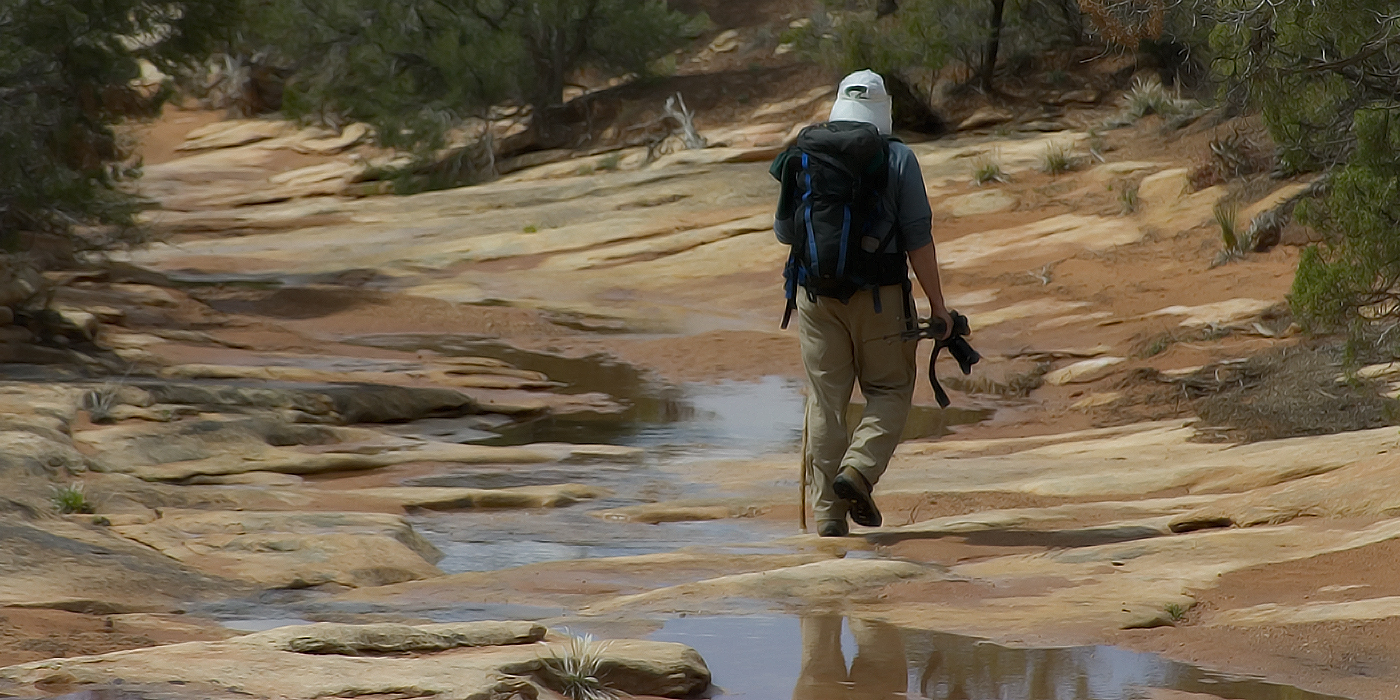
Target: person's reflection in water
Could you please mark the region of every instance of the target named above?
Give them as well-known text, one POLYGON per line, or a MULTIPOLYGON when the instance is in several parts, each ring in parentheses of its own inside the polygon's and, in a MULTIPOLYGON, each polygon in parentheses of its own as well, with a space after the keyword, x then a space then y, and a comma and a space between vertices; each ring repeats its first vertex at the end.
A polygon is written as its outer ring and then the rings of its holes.
POLYGON ((800 621, 803 656, 801 674, 793 691, 793 700, 888 700, 907 697, 908 675, 903 639, 898 629, 887 624, 857 619, 850 619, 850 628, 858 649, 848 669, 841 644, 843 617, 833 615, 804 616, 800 621))

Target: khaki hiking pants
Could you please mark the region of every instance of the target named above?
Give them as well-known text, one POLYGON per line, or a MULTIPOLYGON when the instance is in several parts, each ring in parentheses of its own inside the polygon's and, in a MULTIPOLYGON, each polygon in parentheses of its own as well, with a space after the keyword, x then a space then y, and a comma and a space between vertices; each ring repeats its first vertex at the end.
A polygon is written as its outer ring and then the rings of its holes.
POLYGON ((897 336, 906 330, 904 287, 898 286, 880 287, 882 312, 876 313, 871 290, 858 292, 847 304, 827 296, 810 299, 802 289, 798 293, 799 338, 808 382, 808 394, 805 419, 807 456, 811 469, 809 482, 815 494, 814 510, 816 522, 845 519, 847 504, 836 498, 832 484, 842 466, 853 466, 872 486, 879 480, 898 444, 910 410, 916 378, 916 340, 905 341, 897 336), (846 414, 857 381, 867 404, 854 432, 848 430, 846 414))

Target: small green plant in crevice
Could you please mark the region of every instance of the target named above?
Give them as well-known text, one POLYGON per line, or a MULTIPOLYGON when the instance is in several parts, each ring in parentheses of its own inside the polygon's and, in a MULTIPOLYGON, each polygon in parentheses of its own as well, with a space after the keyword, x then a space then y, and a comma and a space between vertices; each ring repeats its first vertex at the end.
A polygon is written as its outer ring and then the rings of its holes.
POLYGON ((93 506, 86 496, 84 488, 81 482, 67 485, 55 487, 51 496, 51 501, 58 512, 64 514, 90 514, 94 512, 93 506))
POLYGON ((1088 130, 1088 146, 1090 157, 1095 160, 1101 163, 1106 162, 1104 154, 1108 148, 1107 142, 1100 130, 1096 128, 1092 128, 1088 130))
POLYGON ((1221 200, 1214 205, 1212 212, 1213 218, 1219 228, 1223 249, 1214 262, 1213 267, 1218 266, 1243 257, 1249 245, 1239 228, 1239 208, 1237 203, 1231 201, 1221 200))
POLYGON ((613 153, 598 160, 596 164, 596 169, 604 171, 618 171, 622 157, 621 153, 613 153))
POLYGON ((1173 623, 1180 622, 1184 620, 1190 607, 1177 603, 1170 603, 1165 606, 1165 611, 1170 619, 1173 623))
POLYGON ((112 412, 119 403, 120 384, 109 382, 97 388, 87 391, 82 397, 82 408, 88 412, 89 420, 96 424, 102 424, 116 422, 112 412))
POLYGON ((995 154, 983 153, 974 158, 972 162, 973 180, 974 184, 982 186, 992 183, 1009 183, 1009 178, 1005 172, 999 158, 995 154))
POLYGON ((1121 213, 1124 215, 1129 215, 1137 212, 1140 206, 1140 183, 1129 181, 1123 181, 1118 184, 1117 189, 1118 193, 1117 197, 1121 213))
POLYGON ((1178 94, 1167 89, 1160 81, 1140 78, 1134 82, 1132 89, 1123 96, 1118 114, 1108 120, 1105 124, 1109 129, 1131 125, 1149 115, 1156 114, 1167 118, 1171 118, 1199 112, 1199 106, 1195 101, 1183 98, 1178 94))
POLYGON ((527 224, 522 228, 522 232, 527 233, 535 233, 539 231, 539 227, 535 224, 527 224))
POLYGON ((1040 167, 1042 172, 1052 175, 1058 175, 1071 171, 1075 166, 1075 159, 1070 149, 1067 145, 1059 143, 1049 143, 1041 156, 1040 167))
POLYGON ((552 647, 548 655, 541 658, 549 683, 562 694, 572 700, 616 700, 623 696, 620 692, 607 686, 599 677, 602 669, 603 657, 611 643, 597 641, 590 634, 572 637, 562 651, 552 647))
POLYGON ((1164 333, 1153 338, 1145 344, 1140 352, 1141 357, 1146 358, 1154 357, 1166 351, 1181 339, 1172 333, 1164 333))

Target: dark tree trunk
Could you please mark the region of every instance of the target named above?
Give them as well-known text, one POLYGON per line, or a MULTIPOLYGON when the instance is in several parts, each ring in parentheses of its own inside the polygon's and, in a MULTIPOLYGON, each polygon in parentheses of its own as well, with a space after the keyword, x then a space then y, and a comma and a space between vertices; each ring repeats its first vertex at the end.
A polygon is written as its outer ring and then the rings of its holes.
POLYGON ((989 35, 984 56, 979 83, 982 90, 990 94, 993 90, 993 79, 999 52, 1004 13, 1005 0, 992 0, 992 11, 989 35))

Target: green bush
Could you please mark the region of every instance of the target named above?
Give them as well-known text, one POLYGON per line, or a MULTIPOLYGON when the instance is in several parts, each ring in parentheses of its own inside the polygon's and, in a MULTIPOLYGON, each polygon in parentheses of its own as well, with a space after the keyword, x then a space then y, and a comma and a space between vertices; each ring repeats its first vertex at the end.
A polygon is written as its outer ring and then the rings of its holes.
POLYGON ((491 107, 511 100, 531 105, 536 132, 547 133, 557 123, 567 81, 580 69, 596 69, 612 74, 647 74, 658 60, 698 33, 706 19, 672 11, 663 0, 456 0, 243 0, 248 26, 231 44, 229 51, 244 56, 261 56, 287 71, 282 110, 291 115, 331 121, 359 120, 373 124, 384 145, 429 150, 443 147, 447 134, 468 117, 485 115, 491 107))
POLYGON ((1315 170, 1344 162, 1356 142, 1351 126, 1356 111, 1395 98, 1394 66, 1400 63, 1400 43, 1393 38, 1400 29, 1400 14, 1395 13, 1393 0, 1278 0, 1262 3, 1245 0, 1217 0, 1217 20, 1212 36, 1217 69, 1233 91, 1248 95, 1262 112, 1274 141, 1278 144, 1280 164, 1289 172, 1315 170))
POLYGON ((154 0, 8 0, 0 5, 0 252, 15 252, 37 246, 65 254, 118 247, 138 240, 133 220, 140 203, 121 189, 121 182, 138 174, 111 127, 123 117, 154 114, 170 93, 161 89, 148 94, 132 86, 144 61, 170 73, 180 64, 202 58, 212 47, 215 35, 232 22, 236 14, 225 0, 158 1, 154 0))
POLYGON ((1300 207, 1299 217, 1331 235, 1327 242, 1303 250, 1290 299, 1295 314, 1310 328, 1321 332, 1377 322, 1395 323, 1400 317, 1400 237, 1395 234, 1400 228, 1400 104, 1384 104, 1355 113, 1355 147, 1350 162, 1331 178, 1328 195, 1322 202, 1300 207))
POLYGON ((94 513, 94 508, 87 498, 82 483, 77 483, 59 487, 55 487, 51 499, 55 509, 62 514, 90 514, 94 513))

